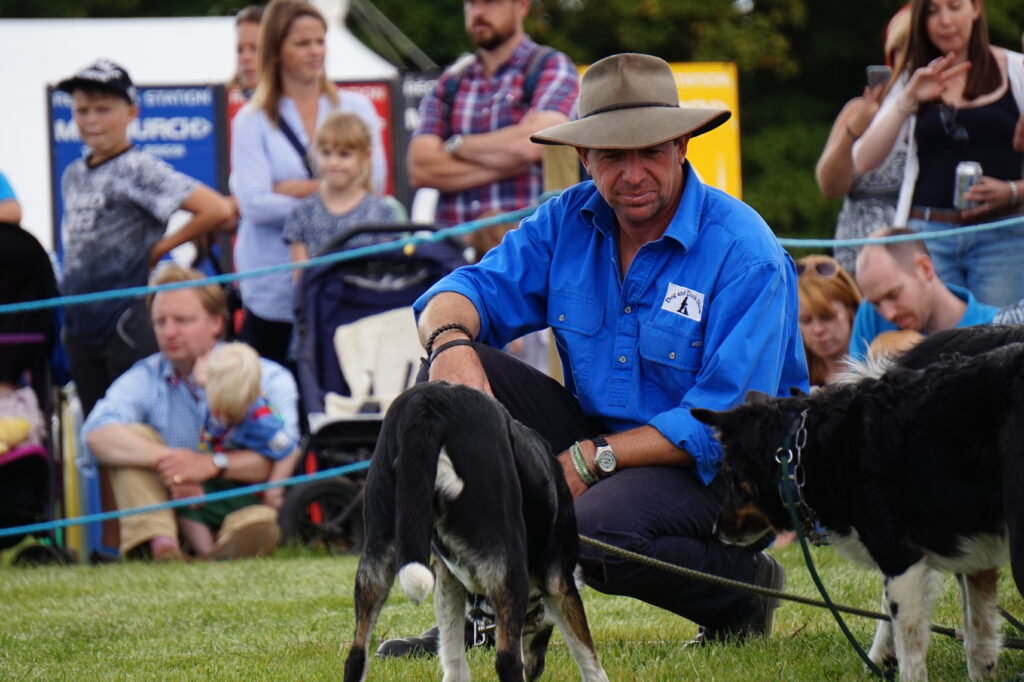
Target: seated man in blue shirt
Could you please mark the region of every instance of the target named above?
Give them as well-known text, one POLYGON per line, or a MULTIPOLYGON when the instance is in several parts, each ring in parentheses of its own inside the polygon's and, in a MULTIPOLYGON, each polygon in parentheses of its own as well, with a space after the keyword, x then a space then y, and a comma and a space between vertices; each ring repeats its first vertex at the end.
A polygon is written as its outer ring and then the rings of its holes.
MULTIPOLYGON (((196 452, 206 411, 204 391, 191 374, 197 359, 210 353, 223 335, 228 316, 225 292, 217 285, 159 291, 151 300, 150 311, 159 352, 139 361, 117 379, 89 415, 82 429, 86 444, 97 462, 110 467, 113 490, 119 509, 133 508, 203 494, 203 483, 218 479, 244 484, 266 481, 274 463, 260 452, 242 449, 211 455, 196 452)), ((207 555, 211 558, 237 558, 268 553, 279 539, 275 508, 281 501, 269 496, 263 505, 252 495, 248 506, 229 513, 215 529, 218 541, 207 555)), ((148 550, 156 560, 182 558, 174 510, 164 510, 120 518, 122 556, 137 549, 148 550)), ((261 358, 261 389, 279 412, 286 434, 294 441, 298 439, 297 389, 291 374, 282 366, 261 358)), ((170 264, 158 270, 153 281, 155 285, 203 279, 200 273, 170 264)), ((285 459, 298 457, 298 449, 280 453, 285 459)))
MULTIPOLYGON (((850 338, 849 355, 855 359, 863 360, 872 341, 882 332, 899 329, 913 330, 925 335, 948 329, 991 323, 999 308, 979 302, 969 290, 953 285, 947 285, 939 279, 924 241, 912 240, 863 246, 857 257, 856 280, 864 296, 856 314, 850 338)), ((912 229, 888 227, 871 233, 872 238, 913 235, 912 229)))
MULTIPOLYGON (((724 409, 740 403, 749 389, 787 396, 791 386, 807 390, 808 378, 798 323, 797 279, 794 265, 763 220, 746 204, 703 184, 685 157, 690 140, 728 120, 729 111, 680 107, 676 83, 669 65, 657 57, 622 53, 594 63, 582 77, 578 119, 535 133, 534 142, 573 145, 592 178, 544 204, 477 264, 459 269, 439 282, 415 303, 421 336, 430 358, 429 378, 471 385, 494 395, 519 420, 540 432, 550 443, 576 501, 579 533, 663 561, 763 586, 782 588, 783 567, 761 551, 723 545, 712 530, 726 488, 718 472, 722 452, 711 430, 690 416, 694 406, 724 409), (565 374, 565 387, 497 350, 516 337, 551 326, 565 374)), ((700 642, 769 634, 775 602, 698 582, 585 547, 580 555, 586 583, 603 592, 636 597, 700 624, 700 642)), ((430 630, 420 637, 384 642, 377 655, 421 653, 437 645, 430 630)))

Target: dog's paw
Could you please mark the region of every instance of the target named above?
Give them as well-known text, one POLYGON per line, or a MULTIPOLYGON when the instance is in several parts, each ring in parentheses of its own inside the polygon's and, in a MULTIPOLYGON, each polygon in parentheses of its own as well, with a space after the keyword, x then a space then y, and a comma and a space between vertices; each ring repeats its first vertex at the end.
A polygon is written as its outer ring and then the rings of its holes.
POLYGON ((402 567, 398 573, 399 585, 408 598, 418 605, 431 593, 434 583, 434 578, 430 568, 418 562, 408 564, 402 567))

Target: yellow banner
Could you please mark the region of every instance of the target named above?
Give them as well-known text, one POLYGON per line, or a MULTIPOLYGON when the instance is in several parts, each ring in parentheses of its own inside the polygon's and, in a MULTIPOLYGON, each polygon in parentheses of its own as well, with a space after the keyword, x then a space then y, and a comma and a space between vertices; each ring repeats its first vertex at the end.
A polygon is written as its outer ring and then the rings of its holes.
POLYGON ((671 67, 676 77, 681 107, 704 107, 728 109, 733 114, 726 123, 712 131, 691 140, 688 149, 687 156, 700 175, 704 183, 719 188, 737 198, 742 199, 740 148, 740 138, 738 84, 735 64, 724 62, 697 62, 693 63, 672 63, 671 67))

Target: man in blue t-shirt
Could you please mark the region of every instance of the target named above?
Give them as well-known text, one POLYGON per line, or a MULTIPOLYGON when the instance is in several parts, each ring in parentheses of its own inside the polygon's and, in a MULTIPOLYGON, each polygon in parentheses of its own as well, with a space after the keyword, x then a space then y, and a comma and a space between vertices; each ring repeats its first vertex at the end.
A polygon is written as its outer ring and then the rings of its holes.
MULTIPOLYGON (((939 279, 924 241, 918 239, 863 246, 857 258, 856 279, 864 297, 856 314, 850 339, 849 353, 854 359, 863 360, 872 341, 882 332, 899 329, 918 331, 925 335, 943 330, 990 323, 998 311, 996 307, 979 302, 968 289, 946 284, 939 279)), ((872 233, 873 238, 913 235, 913 231, 906 228, 883 228, 872 233)))
MULTIPOLYGON (((717 475, 722 451, 711 430, 691 417, 693 406, 726 409, 741 402, 748 389, 786 396, 791 386, 807 390, 807 372, 797 319, 796 268, 759 215, 734 197, 704 185, 685 157, 690 140, 728 120, 728 110, 681 108, 675 79, 667 62, 647 55, 622 54, 594 63, 582 78, 579 119, 535 133, 534 142, 574 146, 594 181, 579 184, 541 207, 475 265, 460 269, 439 282, 416 302, 421 337, 429 356, 429 379, 467 384, 493 394, 517 419, 541 433, 551 445, 575 499, 578 527, 582 534, 668 562, 767 587, 782 588, 782 567, 761 550, 722 545, 712 528, 726 485, 717 475), (551 326, 565 373, 565 387, 496 350, 515 337, 551 326)), ((699 623, 701 643, 769 634, 776 602, 686 579, 585 547, 580 560, 586 583, 603 592, 633 596, 699 623)), ((385 642, 377 655, 400 655, 430 649, 435 639, 430 631, 419 637, 385 642)))

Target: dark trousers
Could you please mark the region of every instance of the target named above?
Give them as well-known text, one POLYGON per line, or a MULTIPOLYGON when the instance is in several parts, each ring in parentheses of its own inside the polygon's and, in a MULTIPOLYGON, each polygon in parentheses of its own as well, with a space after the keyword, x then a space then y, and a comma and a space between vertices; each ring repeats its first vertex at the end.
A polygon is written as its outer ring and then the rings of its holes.
POLYGON ((112 383, 117 378, 139 360, 155 353, 158 349, 145 303, 141 302, 132 306, 122 315, 113 331, 101 339, 75 337, 65 333, 62 339, 69 359, 69 370, 82 406, 83 416, 87 416, 112 383))
MULTIPOLYGON (((639 467, 623 469, 594 485, 576 500, 576 519, 580 534, 660 560, 735 580, 752 582, 755 551, 722 544, 713 534, 713 525, 726 491, 720 477, 706 487, 691 467, 639 467)), ((720 628, 741 620, 749 613, 757 597, 688 579, 582 545, 580 561, 587 584, 602 592, 633 597, 665 609, 703 625, 720 628)), ((553 455, 565 450, 574 442, 608 432, 599 420, 587 419, 574 396, 560 384, 508 354, 482 344, 475 344, 494 394, 513 417, 539 432, 551 444, 553 455)))
MULTIPOLYGON (((82 406, 83 417, 87 416, 112 383, 136 362, 158 351, 145 301, 138 301, 120 317, 113 332, 101 339, 81 339, 64 333, 63 342, 69 361, 69 371, 82 406)), ((101 507, 105 511, 112 511, 116 509, 109 473, 106 467, 99 467, 101 507)), ((119 546, 119 526, 116 520, 103 522, 102 543, 105 547, 115 548, 119 546)))
POLYGON ((244 322, 238 336, 239 340, 243 341, 253 347, 260 356, 287 367, 292 366, 289 358, 293 327, 292 322, 278 322, 259 317, 249 309, 245 308, 244 322))

